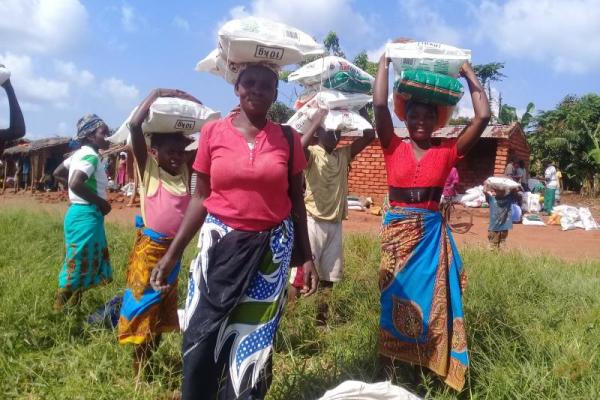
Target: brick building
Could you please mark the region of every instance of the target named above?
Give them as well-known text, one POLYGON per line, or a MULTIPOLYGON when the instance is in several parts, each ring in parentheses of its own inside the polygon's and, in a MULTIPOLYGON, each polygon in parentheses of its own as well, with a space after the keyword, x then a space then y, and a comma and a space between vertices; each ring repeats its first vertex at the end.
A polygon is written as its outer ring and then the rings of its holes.
MULTIPOLYGON (((503 125, 492 125, 487 127, 479 141, 464 159, 459 162, 457 166, 460 178, 459 192, 480 184, 488 177, 494 175, 502 175, 504 171, 510 155, 525 161, 527 169, 529 169, 530 150, 524 133, 520 125, 516 123, 509 126, 503 125)), ((349 178, 349 193, 352 195, 372 197, 377 204, 381 203, 387 191, 386 172, 382 152, 378 138, 358 156, 352 163, 349 178)), ((441 140, 457 138, 464 126, 448 126, 434 132, 433 136, 441 140)), ((403 138, 408 137, 408 131, 404 128, 396 128, 396 134, 403 138)), ((341 140, 341 145, 352 143, 353 137, 346 137, 341 140)))

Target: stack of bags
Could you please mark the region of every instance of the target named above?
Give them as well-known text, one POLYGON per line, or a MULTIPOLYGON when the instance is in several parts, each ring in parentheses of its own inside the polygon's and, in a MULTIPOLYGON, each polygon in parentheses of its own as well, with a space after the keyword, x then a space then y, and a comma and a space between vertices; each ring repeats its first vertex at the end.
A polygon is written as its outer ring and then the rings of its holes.
POLYGON ((402 121, 406 121, 406 101, 413 99, 420 102, 436 105, 438 112, 438 128, 445 126, 450 118, 455 106, 462 97, 464 90, 463 86, 457 79, 462 65, 471 60, 471 51, 437 43, 427 42, 406 42, 404 43, 389 43, 386 47, 386 57, 391 59, 396 75, 394 86, 394 110, 398 118, 402 121))
POLYGON ((304 133, 310 125, 310 121, 319 107, 327 108, 329 112, 323 124, 326 130, 338 130, 343 132, 360 131, 372 128, 371 124, 357 112, 372 100, 371 91, 374 81, 373 77, 355 65, 341 57, 333 56, 328 56, 316 60, 303 66, 289 75, 288 80, 292 82, 297 82, 304 87, 304 91, 297 100, 294 106, 298 111, 290 119, 287 123, 300 133, 304 133))
POLYGON ((324 51, 323 46, 318 43, 309 35, 299 30, 284 24, 257 17, 248 17, 232 20, 223 25, 218 32, 218 47, 196 65, 196 70, 202 72, 209 72, 222 77, 228 82, 234 84, 240 72, 249 64, 262 64, 271 68, 276 71, 287 65, 298 64, 308 56, 322 55, 324 51))

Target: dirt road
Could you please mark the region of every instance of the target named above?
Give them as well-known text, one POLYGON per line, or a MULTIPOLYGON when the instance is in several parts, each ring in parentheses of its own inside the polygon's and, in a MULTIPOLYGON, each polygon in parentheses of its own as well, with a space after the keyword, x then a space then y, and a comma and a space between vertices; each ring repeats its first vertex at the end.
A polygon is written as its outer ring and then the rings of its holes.
MULTIPOLYGON (((508 248, 520 250, 530 254, 534 253, 555 256, 569 261, 600 260, 600 231, 585 231, 581 230, 561 231, 560 226, 533 226, 515 225, 513 230, 509 234, 507 243, 508 248)), ((66 211, 67 203, 64 194, 53 193, 32 195, 28 193, 13 194, 8 192, 0 196, 0 209, 13 208, 31 210, 42 210, 62 217, 66 211)), ((486 246, 487 239, 488 209, 470 209, 473 214, 474 227, 468 233, 454 236, 459 247, 476 245, 486 246)), ((348 220, 344 222, 344 232, 358 232, 378 234, 382 218, 362 212, 351 211, 348 220)), ((107 216, 107 222, 129 227, 133 226, 134 215, 139 214, 139 207, 130 208, 125 205, 125 199, 118 197, 112 197, 113 211, 107 216)), ((600 202, 596 201, 583 200, 575 196, 567 196, 562 199, 565 204, 586 206, 591 208, 595 218, 600 222, 600 202)))

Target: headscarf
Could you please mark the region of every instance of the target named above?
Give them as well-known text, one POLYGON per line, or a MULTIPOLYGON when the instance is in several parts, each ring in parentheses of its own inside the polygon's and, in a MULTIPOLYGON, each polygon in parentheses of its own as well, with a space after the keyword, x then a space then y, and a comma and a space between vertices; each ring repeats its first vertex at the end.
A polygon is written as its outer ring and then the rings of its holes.
POLYGON ((85 114, 77 123, 77 133, 72 139, 79 142, 93 133, 100 127, 106 124, 102 119, 95 114, 85 114))

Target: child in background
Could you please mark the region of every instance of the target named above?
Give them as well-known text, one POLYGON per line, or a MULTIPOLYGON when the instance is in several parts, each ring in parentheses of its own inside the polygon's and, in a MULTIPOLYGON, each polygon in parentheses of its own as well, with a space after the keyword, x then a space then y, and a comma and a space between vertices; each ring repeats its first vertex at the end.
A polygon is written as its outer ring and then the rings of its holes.
POLYGON ((490 250, 499 250, 504 247, 508 235, 508 231, 512 229, 513 220, 512 219, 512 205, 515 200, 515 191, 507 190, 492 189, 487 183, 484 188, 486 199, 489 205, 489 218, 488 237, 490 250))
POLYGON ((190 185, 190 172, 185 157, 185 148, 191 142, 181 132, 169 134, 155 134, 151 136, 149 157, 146 141, 141 126, 149 111, 150 106, 158 97, 176 97, 201 103, 196 99, 183 91, 167 89, 156 89, 141 103, 131 120, 130 125, 132 147, 141 184, 140 197, 143 224, 138 218, 136 225, 138 229, 134 246, 129 259, 127 275, 127 285, 124 295, 118 327, 118 339, 121 344, 135 344, 133 367, 138 381, 150 356, 159 345, 162 333, 179 330, 177 311, 177 279, 180 267, 179 262, 168 277, 169 289, 160 292, 153 289, 150 284, 151 272, 157 262, 166 252, 179 227, 191 198, 190 185))

